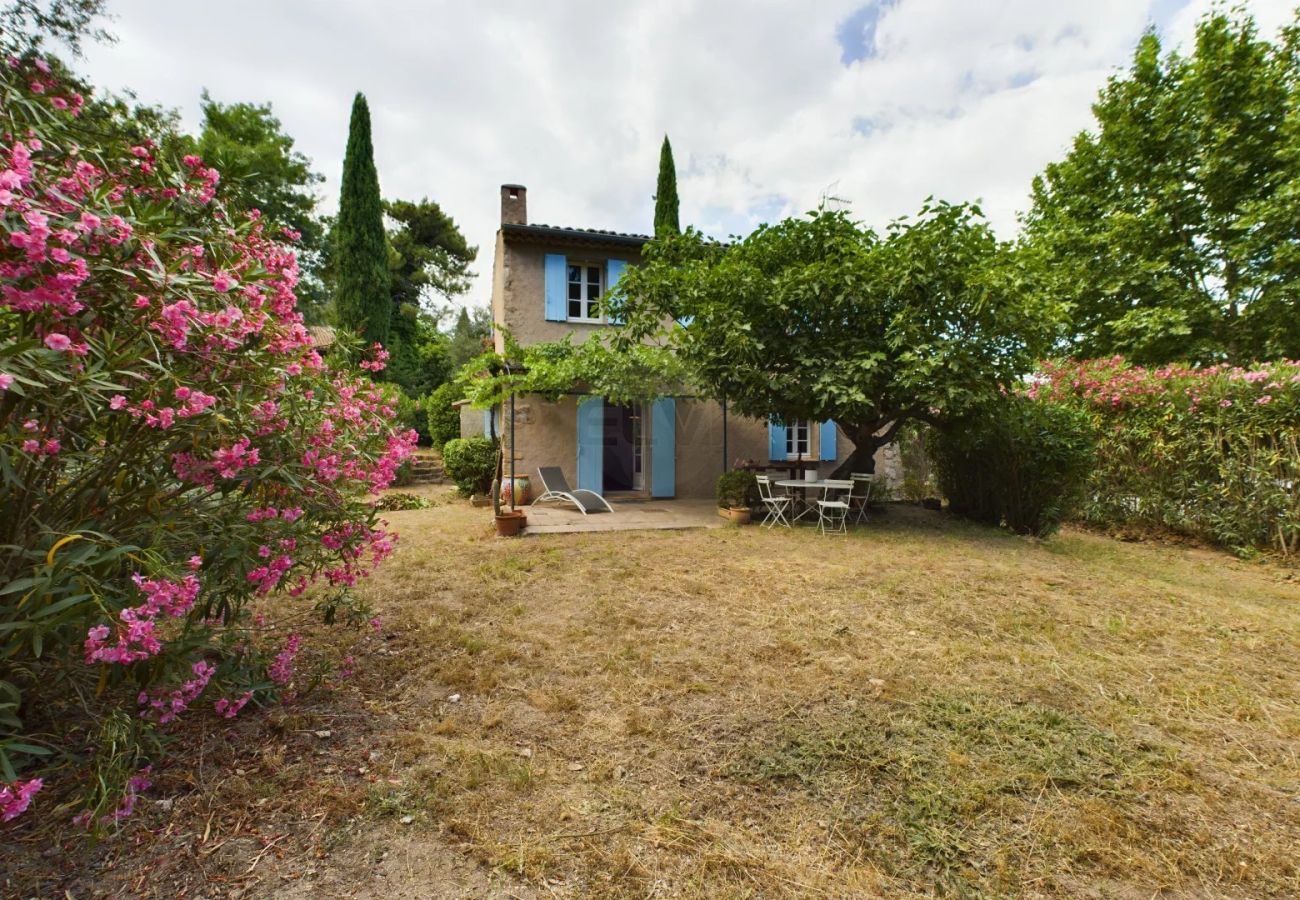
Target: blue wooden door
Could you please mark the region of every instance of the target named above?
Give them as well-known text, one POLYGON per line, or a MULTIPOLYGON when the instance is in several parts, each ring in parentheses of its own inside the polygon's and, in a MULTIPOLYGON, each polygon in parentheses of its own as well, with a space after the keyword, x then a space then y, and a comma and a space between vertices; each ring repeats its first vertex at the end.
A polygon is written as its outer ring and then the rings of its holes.
POLYGON ((670 498, 675 496, 675 400, 671 398, 662 398, 653 402, 651 416, 651 496, 658 498, 670 498))
POLYGON ((580 402, 577 409, 577 488, 603 493, 604 433, 604 402, 602 397, 590 397, 580 402))

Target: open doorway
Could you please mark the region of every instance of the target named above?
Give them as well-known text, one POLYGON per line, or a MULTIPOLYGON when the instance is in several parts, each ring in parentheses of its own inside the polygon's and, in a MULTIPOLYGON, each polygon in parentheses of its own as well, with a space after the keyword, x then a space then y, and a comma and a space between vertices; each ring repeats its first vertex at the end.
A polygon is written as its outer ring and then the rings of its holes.
POLYGON ((606 402, 604 406, 603 441, 603 492, 620 491, 640 491, 644 489, 644 423, 642 404, 618 405, 606 402))

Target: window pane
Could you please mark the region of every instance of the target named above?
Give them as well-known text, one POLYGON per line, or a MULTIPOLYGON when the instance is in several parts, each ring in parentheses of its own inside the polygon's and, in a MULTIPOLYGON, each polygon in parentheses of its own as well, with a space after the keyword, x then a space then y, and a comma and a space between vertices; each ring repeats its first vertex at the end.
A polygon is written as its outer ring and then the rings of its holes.
POLYGON ((598 286, 601 280, 600 275, 600 268, 595 266, 591 266, 587 268, 587 277, 589 284, 598 286))
POLYGON ((580 266, 568 266, 568 280, 571 282, 580 282, 582 279, 582 271, 580 266))
POLYGON ((582 318, 582 305, 580 301, 576 300, 570 300, 568 307, 568 316, 571 318, 582 318))

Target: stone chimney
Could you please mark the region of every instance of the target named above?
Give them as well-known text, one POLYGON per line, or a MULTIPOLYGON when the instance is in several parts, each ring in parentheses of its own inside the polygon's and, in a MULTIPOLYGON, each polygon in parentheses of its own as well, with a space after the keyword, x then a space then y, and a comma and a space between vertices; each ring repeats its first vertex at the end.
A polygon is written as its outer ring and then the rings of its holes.
POLYGON ((526 190, 524 186, 516 184, 503 184, 501 188, 501 224, 515 224, 522 225, 527 224, 526 190))

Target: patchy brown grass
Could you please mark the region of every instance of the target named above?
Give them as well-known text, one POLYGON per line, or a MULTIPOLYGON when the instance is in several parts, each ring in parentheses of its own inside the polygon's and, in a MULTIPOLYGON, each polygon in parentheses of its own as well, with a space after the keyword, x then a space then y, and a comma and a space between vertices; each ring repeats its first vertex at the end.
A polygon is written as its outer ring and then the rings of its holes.
MULTIPOLYGON (((1043 544, 900 509, 845 539, 745 528, 494 539, 485 511, 455 503, 390 515, 403 537, 399 552, 365 589, 391 628, 390 640, 368 642, 360 681, 325 708, 274 713, 304 720, 268 749, 253 733, 241 753, 262 758, 237 793, 255 821, 259 793, 300 826, 243 882, 246 854, 226 877, 251 893, 679 897, 910 896, 1258 897, 1299 895, 1300 739, 1300 584, 1288 570, 1201 549, 1130 544, 1071 530, 1043 544), (365 715, 326 742, 310 734, 331 710, 365 715), (321 774, 334 758, 354 760, 345 772, 321 774)), ((225 821, 244 812, 208 789, 191 802, 225 821)), ((180 827, 180 803, 169 819, 151 811, 154 833, 180 827)))

